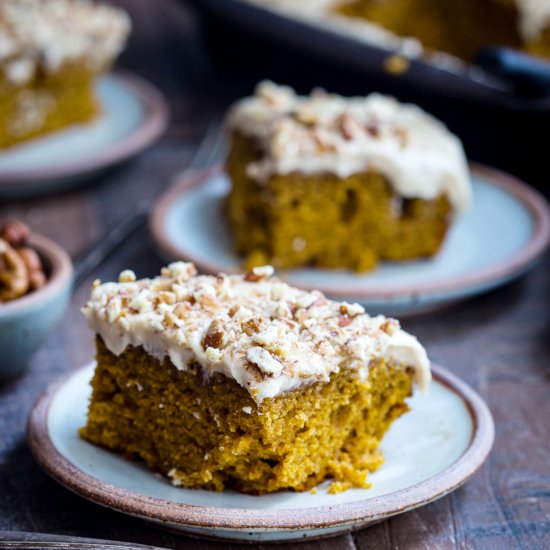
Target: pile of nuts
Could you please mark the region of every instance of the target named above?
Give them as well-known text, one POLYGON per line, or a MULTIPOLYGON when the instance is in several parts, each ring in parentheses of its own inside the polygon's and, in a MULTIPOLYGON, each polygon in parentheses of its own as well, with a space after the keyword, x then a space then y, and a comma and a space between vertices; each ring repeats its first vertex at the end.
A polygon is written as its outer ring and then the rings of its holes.
POLYGON ((27 241, 30 231, 26 225, 16 220, 9 220, 0 227, 0 303, 16 299, 44 286, 46 282, 46 276, 41 259, 35 250, 27 246, 27 241))

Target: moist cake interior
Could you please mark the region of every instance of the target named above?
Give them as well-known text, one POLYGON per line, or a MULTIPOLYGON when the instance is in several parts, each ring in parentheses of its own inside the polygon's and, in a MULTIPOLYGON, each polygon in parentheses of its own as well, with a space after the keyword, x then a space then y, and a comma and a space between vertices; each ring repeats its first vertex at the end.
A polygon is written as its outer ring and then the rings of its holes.
POLYGON ((369 487, 368 474, 384 462, 377 445, 392 422, 409 409, 404 400, 412 393, 413 370, 381 360, 372 364, 367 380, 359 380, 357 372, 343 370, 327 383, 321 382, 276 398, 266 399, 259 408, 244 388, 219 373, 209 380, 197 363, 185 371, 178 370, 167 360, 162 364, 139 348, 129 348, 119 356, 111 354, 98 337, 97 369, 92 382, 93 392, 87 424, 79 433, 89 441, 119 452, 130 458, 143 460, 152 469, 170 477, 176 485, 220 491, 227 488, 254 494, 286 490, 304 491, 312 488, 326 478, 333 479, 332 492, 351 487, 369 487))

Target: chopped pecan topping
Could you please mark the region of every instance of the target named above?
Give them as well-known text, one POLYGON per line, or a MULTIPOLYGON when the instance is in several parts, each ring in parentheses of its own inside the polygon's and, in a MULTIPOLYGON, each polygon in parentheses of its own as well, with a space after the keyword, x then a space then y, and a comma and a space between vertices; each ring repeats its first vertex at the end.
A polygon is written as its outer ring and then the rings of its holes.
POLYGON ((255 267, 245 274, 244 279, 250 282, 258 282, 262 280, 268 279, 272 274, 273 276, 274 271, 273 267, 269 266, 258 266, 260 267, 255 267))
POLYGON ((224 342, 225 333, 222 326, 221 322, 217 320, 213 320, 210 325, 202 340, 202 345, 203 349, 212 348, 221 348, 224 342))
POLYGON ((136 280, 136 276, 134 272, 130 270, 125 270, 119 274, 119 282, 133 282, 136 280))
POLYGON ((191 309, 191 305, 187 302, 179 302, 174 309, 174 313, 178 318, 182 319, 186 318, 189 314, 189 312, 191 309))
POLYGON ((252 336, 260 331, 261 325, 261 319, 255 318, 250 318, 246 320, 241 322, 241 327, 244 333, 248 335, 248 336, 252 336))
POLYGON ((380 330, 391 336, 397 331, 398 327, 398 322, 393 319, 389 318, 384 321, 380 326, 380 330))
POLYGON ((365 127, 366 131, 374 138, 378 138, 380 135, 380 128, 378 124, 374 122, 369 122, 365 127))
POLYGON ((339 128, 342 135, 346 140, 350 141, 354 139, 361 133, 361 129, 360 125, 356 119, 348 113, 343 113, 338 121, 339 128))
MULTIPOLYGON (((295 288, 279 280, 252 283, 242 275, 213 276, 203 275, 182 281, 182 274, 191 271, 185 264, 175 264, 165 269, 160 277, 129 282, 107 283, 96 287, 83 310, 94 324, 124 338, 128 333, 155 350, 163 350, 178 369, 185 369, 190 361, 196 361, 205 372, 225 374, 233 377, 252 393, 258 389, 257 402, 301 383, 326 380, 343 365, 353 368, 367 364, 390 344, 387 333, 398 329, 398 324, 382 317, 370 318, 359 304, 333 302, 318 292, 309 292, 295 288), (195 303, 189 302, 194 295, 195 303)), ((268 277, 271 270, 250 271, 248 278, 268 277)))
POLYGON ((338 326, 341 327, 345 327, 351 324, 352 320, 351 316, 350 318, 347 314, 345 315, 340 315, 338 322, 338 326))

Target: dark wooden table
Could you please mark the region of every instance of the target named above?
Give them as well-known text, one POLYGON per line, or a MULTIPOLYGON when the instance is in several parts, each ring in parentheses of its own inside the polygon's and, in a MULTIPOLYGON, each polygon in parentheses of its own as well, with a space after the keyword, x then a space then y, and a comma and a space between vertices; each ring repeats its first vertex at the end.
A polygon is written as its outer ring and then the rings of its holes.
MULTIPOLYGON (((427 347, 433 360, 459 374, 486 398, 496 421, 496 442, 488 462, 468 484, 443 499, 360 532, 320 542, 303 543, 300 548, 432 548, 550 548, 550 287, 549 278, 550 258, 547 254, 539 266, 519 281, 436 315, 403 322, 405 328, 416 334, 427 347)), ((0 203, 0 217, 16 216, 28 222, 34 230, 55 239, 74 255, 129 215, 141 204, 152 201, 169 183, 172 176, 186 165, 213 115, 221 112, 234 93, 235 83, 219 82, 202 46, 195 19, 187 11, 169 0, 129 0, 122 2, 134 15, 135 33, 120 63, 157 84, 169 99, 173 117, 169 132, 156 146, 136 160, 81 189, 35 199, 0 203)), ((162 264, 144 229, 78 287, 62 325, 36 354, 27 374, 0 386, 0 530, 40 532, 118 540, 171 548, 210 549, 233 546, 204 542, 168 534, 129 517, 101 508, 75 495, 53 482, 35 463, 25 443, 26 420, 35 400, 42 390, 59 375, 92 359, 94 342, 78 309, 87 297, 92 278, 114 279, 123 268, 132 268, 141 276, 155 275, 162 264)))

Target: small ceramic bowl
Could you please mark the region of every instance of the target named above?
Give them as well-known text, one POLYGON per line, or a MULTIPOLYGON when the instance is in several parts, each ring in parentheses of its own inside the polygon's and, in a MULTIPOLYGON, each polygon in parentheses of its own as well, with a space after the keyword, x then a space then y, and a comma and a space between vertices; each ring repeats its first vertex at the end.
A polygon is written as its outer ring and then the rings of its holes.
POLYGON ((63 316, 69 300, 72 286, 72 264, 68 255, 59 245, 42 236, 31 234, 28 240, 28 246, 34 249, 42 259, 47 277, 47 282, 45 286, 22 297, 9 302, 0 304, 0 379, 6 379, 23 371, 34 353, 63 316))

